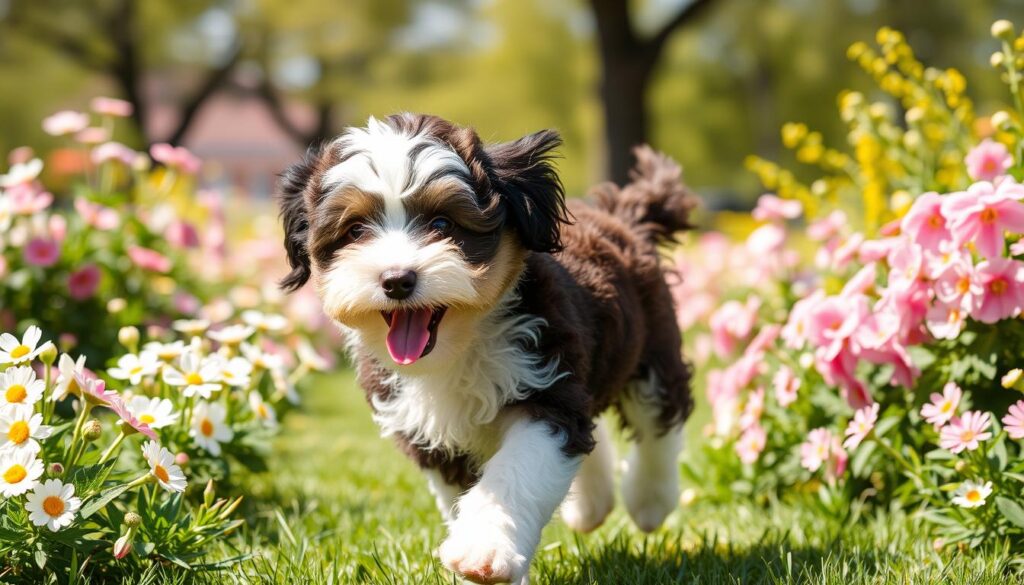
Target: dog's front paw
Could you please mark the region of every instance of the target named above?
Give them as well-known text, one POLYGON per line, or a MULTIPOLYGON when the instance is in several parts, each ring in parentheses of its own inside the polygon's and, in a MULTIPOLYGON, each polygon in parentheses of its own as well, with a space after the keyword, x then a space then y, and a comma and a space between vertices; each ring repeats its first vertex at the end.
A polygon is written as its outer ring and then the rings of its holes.
POLYGON ((482 522, 456 522, 452 527, 450 535, 439 548, 439 555, 443 564, 449 569, 476 583, 484 584, 513 582, 525 584, 529 558, 517 549, 513 538, 498 526, 482 522))
POLYGON ((645 532, 652 532, 662 525, 669 514, 678 507, 680 490, 678 473, 674 468, 656 469, 643 469, 635 465, 627 465, 622 487, 623 500, 630 516, 638 528, 645 532))

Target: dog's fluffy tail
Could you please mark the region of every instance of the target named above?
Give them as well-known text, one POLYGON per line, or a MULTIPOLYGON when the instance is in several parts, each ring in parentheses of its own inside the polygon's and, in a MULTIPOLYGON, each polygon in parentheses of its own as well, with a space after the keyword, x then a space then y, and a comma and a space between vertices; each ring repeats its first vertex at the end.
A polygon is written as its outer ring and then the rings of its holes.
POLYGON ((621 188, 609 183, 597 187, 592 194, 597 207, 619 218, 646 235, 653 243, 663 243, 673 241, 677 233, 691 228, 690 215, 697 201, 682 182, 682 170, 679 164, 666 155, 658 152, 646 145, 635 147, 634 152, 637 162, 630 172, 631 182, 621 188))

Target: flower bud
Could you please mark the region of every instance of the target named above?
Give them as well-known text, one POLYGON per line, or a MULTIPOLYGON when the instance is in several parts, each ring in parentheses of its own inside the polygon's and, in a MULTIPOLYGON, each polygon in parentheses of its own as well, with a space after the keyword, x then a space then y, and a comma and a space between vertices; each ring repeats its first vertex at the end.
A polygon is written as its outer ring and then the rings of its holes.
POLYGON ((95 419, 88 420, 82 428, 82 434, 84 439, 89 442, 95 441, 100 438, 102 431, 102 426, 99 420, 95 419))
POLYGON ((48 341, 39 353, 39 358, 41 362, 47 366, 51 366, 56 360, 58 355, 58 351, 56 347, 53 343, 48 341))
POLYGON ((149 170, 152 166, 152 162, 150 158, 146 155, 141 153, 136 156, 131 165, 133 170, 139 172, 145 172, 149 170))
POLYGON ((135 512, 129 512, 124 515, 123 521, 124 525, 130 528, 136 528, 141 525, 142 519, 140 515, 135 512))
POLYGON ((945 547, 945 543, 944 539, 940 538, 933 539, 932 546, 933 550, 938 553, 941 553, 945 547))
POLYGON ((208 481, 203 493, 204 503, 207 507, 211 506, 215 498, 214 483, 212 479, 208 481))
POLYGON ((132 549, 132 531, 130 531, 118 538, 113 547, 113 554, 116 559, 122 559, 130 553, 132 549))
POLYGON ((127 302, 125 299, 117 297, 110 300, 107 304, 107 308, 108 312, 112 314, 116 314, 124 310, 127 306, 127 302))
POLYGON ((958 460, 954 465, 954 470, 958 473, 962 473, 968 469, 969 465, 966 461, 962 460, 958 460))
POLYGON ((140 336, 139 330, 133 326, 127 326, 121 328, 118 333, 118 341, 130 351, 135 352, 137 348, 140 336))
POLYGON ((174 460, 176 465, 183 467, 189 463, 190 459, 187 453, 182 452, 176 454, 174 460))
POLYGON ((991 66, 997 68, 1003 66, 1005 63, 1005 54, 1001 52, 994 52, 990 57, 989 61, 991 66))
POLYGON ((991 27, 991 34, 993 38, 1004 40, 1012 40, 1015 35, 1013 23, 1008 20, 1000 19, 993 23, 991 27))
POLYGON ((54 462, 48 465, 48 474, 58 476, 64 474, 64 466, 58 462, 54 462))

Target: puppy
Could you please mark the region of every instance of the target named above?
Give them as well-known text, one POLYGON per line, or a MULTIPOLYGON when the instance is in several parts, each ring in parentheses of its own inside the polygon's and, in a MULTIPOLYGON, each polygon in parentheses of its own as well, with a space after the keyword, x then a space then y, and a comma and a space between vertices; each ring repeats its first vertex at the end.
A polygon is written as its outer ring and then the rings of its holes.
POLYGON ((561 139, 554 131, 542 131, 509 143, 484 146, 475 132, 437 117, 405 113, 353 129, 314 149, 282 175, 279 198, 291 271, 281 285, 292 290, 312 280, 327 314, 341 326, 377 423, 423 471, 450 532, 438 551, 446 567, 477 583, 524 582, 543 529, 561 503, 563 519, 583 533, 599 527, 613 507, 614 447, 597 417, 608 408, 616 408, 632 441, 621 492, 628 511, 640 530, 653 531, 677 505, 682 423, 690 413, 689 368, 680 356, 681 340, 656 246, 687 227, 692 200, 680 182, 680 167, 649 149, 640 147, 633 182, 624 188, 602 185, 590 202, 566 201, 551 159, 561 139))

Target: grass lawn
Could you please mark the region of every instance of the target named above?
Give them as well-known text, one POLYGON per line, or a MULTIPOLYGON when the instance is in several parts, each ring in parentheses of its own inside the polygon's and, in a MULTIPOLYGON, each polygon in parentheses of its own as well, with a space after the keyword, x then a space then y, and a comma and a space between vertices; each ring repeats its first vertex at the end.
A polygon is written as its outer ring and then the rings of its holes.
MULTIPOLYGON (((290 416, 277 445, 273 471, 245 486, 251 497, 247 524, 230 545, 251 544, 259 553, 255 559, 222 574, 208 575, 200 580, 212 583, 459 583, 432 555, 445 533, 439 515, 419 473, 387 440, 381 440, 350 372, 322 378, 307 395, 303 411, 290 416)), ((1022 581, 1011 554, 997 550, 935 553, 919 525, 902 514, 888 514, 848 526, 818 514, 810 508, 779 504, 766 508, 745 504, 715 505, 698 501, 673 513, 665 527, 650 536, 635 530, 620 505, 603 527, 591 535, 574 535, 556 518, 546 530, 530 575, 533 584, 779 583, 1005 583, 1022 581)), ((689 433, 696 439, 696 423, 689 433)))

